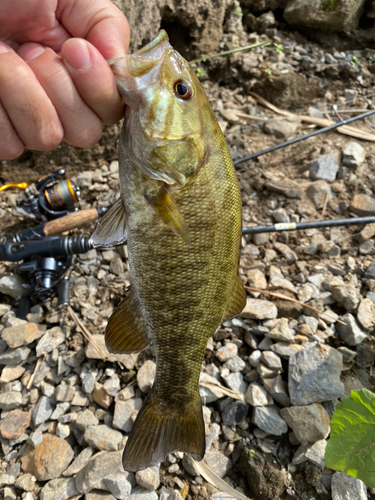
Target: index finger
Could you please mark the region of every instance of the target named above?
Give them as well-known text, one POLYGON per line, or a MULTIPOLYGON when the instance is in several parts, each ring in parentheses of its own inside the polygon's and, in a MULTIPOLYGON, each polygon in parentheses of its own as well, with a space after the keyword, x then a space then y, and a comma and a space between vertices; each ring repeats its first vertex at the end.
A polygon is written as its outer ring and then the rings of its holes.
POLYGON ((127 54, 129 45, 129 27, 127 19, 121 11, 109 0, 60 0, 56 13, 61 23, 69 32, 74 37, 84 38, 97 48, 105 59, 109 59, 122 56, 127 54))

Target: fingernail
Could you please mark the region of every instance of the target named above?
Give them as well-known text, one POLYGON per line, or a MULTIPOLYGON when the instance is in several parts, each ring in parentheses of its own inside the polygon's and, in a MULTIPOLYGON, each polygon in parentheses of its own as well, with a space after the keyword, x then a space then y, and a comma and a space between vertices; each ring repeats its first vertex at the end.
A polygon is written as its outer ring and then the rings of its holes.
POLYGON ((30 60, 34 59, 40 55, 45 51, 44 47, 38 44, 29 44, 27 48, 27 50, 23 50, 23 54, 21 54, 21 56, 25 62, 32 61, 30 60))
POLYGON ((86 68, 90 65, 91 61, 91 56, 85 41, 78 39, 74 39, 65 43, 62 50, 62 55, 66 62, 73 68, 77 70, 86 68))
POLYGON ((1 42, 0 43, 0 54, 1 54, 9 52, 9 47, 5 44, 1 42))

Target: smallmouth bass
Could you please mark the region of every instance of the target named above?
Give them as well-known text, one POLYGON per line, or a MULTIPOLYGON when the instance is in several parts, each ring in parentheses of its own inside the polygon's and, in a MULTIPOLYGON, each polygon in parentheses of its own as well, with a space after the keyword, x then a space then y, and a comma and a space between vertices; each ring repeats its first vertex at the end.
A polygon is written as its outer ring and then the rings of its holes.
POLYGON ((244 289, 238 274, 242 213, 240 192, 232 160, 227 145, 201 84, 187 61, 170 46, 166 32, 162 30, 154 40, 134 54, 111 61, 119 91, 127 105, 124 124, 119 143, 119 169, 121 198, 102 219, 92 238, 93 246, 114 245, 127 240, 132 285, 125 298, 109 320, 106 330, 106 346, 113 353, 130 353, 142 351, 151 341, 155 344, 157 370, 154 385, 135 421, 124 451, 123 464, 126 471, 138 471, 163 461, 168 453, 179 451, 190 453, 197 459, 202 459, 205 451, 205 436, 199 385, 200 372, 207 341, 221 323, 241 312, 246 302, 244 289))

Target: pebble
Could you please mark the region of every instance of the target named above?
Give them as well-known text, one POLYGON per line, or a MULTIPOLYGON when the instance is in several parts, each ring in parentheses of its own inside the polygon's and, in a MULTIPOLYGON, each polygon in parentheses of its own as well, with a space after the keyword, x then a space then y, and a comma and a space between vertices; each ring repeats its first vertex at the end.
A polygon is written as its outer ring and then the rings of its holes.
POLYGON ((248 284, 249 286, 261 289, 266 289, 267 287, 267 282, 266 278, 264 274, 260 269, 255 268, 247 271, 246 273, 248 280, 248 284))
POLYGON ((313 444, 301 445, 296 451, 292 461, 293 464, 299 464, 308 461, 308 460, 319 467, 325 467, 325 459, 324 459, 327 443, 328 442, 324 439, 318 441, 313 444))
POLYGON ((354 141, 350 141, 346 146, 343 151, 342 161, 343 165, 348 167, 355 168, 359 167, 364 161, 366 157, 366 152, 362 146, 358 143, 354 141))
POLYGON ((232 372, 239 372, 243 370, 245 368, 246 364, 239 356, 234 356, 234 357, 225 362, 223 366, 228 369, 232 372))
POLYGON ((85 431, 88 427, 93 426, 97 426, 99 423, 99 421, 91 410, 87 409, 81 412, 80 412, 75 422, 76 426, 82 431, 85 431))
POLYGON ((277 375, 276 377, 272 378, 266 378, 262 380, 264 387, 271 397, 279 403, 284 406, 290 406, 290 399, 288 391, 288 386, 286 382, 282 379, 281 375, 277 375))
POLYGON ((313 181, 319 180, 323 180, 329 182, 334 182, 339 168, 339 154, 327 154, 319 157, 315 160, 311 166, 310 171, 310 176, 313 181))
POLYGON ((336 302, 337 302, 342 306, 349 312, 357 308, 360 300, 360 296, 359 292, 356 287, 352 284, 346 284, 342 285, 336 286, 331 289, 331 293, 336 302))
POLYGON ((267 406, 275 404, 272 398, 267 392, 264 388, 257 383, 251 383, 248 388, 245 395, 245 401, 252 406, 267 406))
POLYGON ((240 372, 235 372, 237 373, 232 373, 226 377, 222 377, 226 385, 233 391, 237 393, 244 394, 245 394, 247 387, 247 385, 243 378, 243 374, 240 372))
POLYGON ((357 312, 357 319, 364 329, 370 332, 374 331, 375 325, 375 304, 372 300, 368 298, 363 298, 360 303, 357 312))
POLYGON ((295 406, 288 408, 284 408, 280 410, 280 414, 292 429, 297 440, 302 444, 314 443, 319 440, 324 439, 327 437, 330 431, 330 419, 329 415, 322 405, 318 403, 314 403, 306 406, 295 406))
POLYGON ((325 181, 319 180, 321 181, 316 181, 311 184, 307 189, 306 193, 308 197, 314 204, 317 210, 321 210, 324 206, 324 204, 331 200, 335 196, 332 190, 329 186, 325 181))
POLYGON ((50 418, 54 409, 54 406, 48 397, 41 395, 36 405, 32 408, 31 413, 31 420, 34 427, 36 427, 50 418))
POLYGON ((95 382, 94 387, 92 394, 93 400, 100 406, 105 409, 109 408, 113 401, 113 397, 110 396, 105 390, 101 383, 96 383, 95 382))
POLYGON ((137 383, 140 390, 144 393, 148 394, 152 387, 155 378, 156 372, 156 363, 151 360, 147 360, 140 368, 137 373, 137 383))
POLYGON ((5 275, 0 278, 0 292, 6 295, 10 295, 13 299, 17 299, 23 295, 24 289, 23 287, 24 281, 20 275, 16 274, 17 275, 5 275))
POLYGON ((58 479, 54 479, 50 481, 44 486, 40 492, 39 497, 40 500, 67 500, 75 496, 78 492, 75 485, 75 478, 60 478, 58 479))
POLYGON ((15 487, 24 491, 30 492, 34 490, 36 486, 36 477, 31 474, 27 473, 17 477, 17 478, 15 482, 15 487))
POLYGON ((135 412, 139 412, 143 404, 142 398, 133 398, 125 401, 116 401, 115 406, 114 412, 113 421, 112 425, 117 429, 121 430, 125 432, 130 432, 133 425, 133 421, 132 416, 135 412))
POLYGON ((315 344, 310 346, 290 357, 289 362, 289 368, 288 385, 291 401, 293 405, 306 405, 310 403, 314 403, 338 399, 344 394, 344 386, 340 379, 343 364, 342 355, 336 349, 326 346, 320 346, 315 344))
POLYGON ((55 326, 45 332, 43 336, 39 341, 36 347, 36 354, 38 357, 51 352, 61 344, 65 341, 65 334, 59 326, 55 326))
POLYGON ((243 422, 247 415, 248 411, 248 406, 242 401, 236 401, 230 400, 222 409, 222 421, 225 425, 229 426, 238 425, 243 422))
POLYGON ((7 411, 12 410, 18 407, 22 404, 22 396, 21 392, 11 391, 7 391, 9 392, 0 393, 0 409, 5 410, 7 411))
POLYGON ((94 452, 94 450, 92 447, 88 446, 81 451, 69 466, 63 473, 62 475, 68 477, 73 475, 79 472, 88 463, 94 452))
POLYGON ((34 475, 38 481, 45 481, 58 478, 66 469, 74 456, 73 450, 67 441, 56 436, 48 434, 44 434, 42 443, 35 449, 29 447, 21 458, 21 466, 23 471, 34 475))
POLYGON ((305 348, 301 345, 296 344, 292 344, 285 342, 277 342, 270 347, 270 350, 274 352, 280 356, 281 357, 288 360, 292 355, 304 349, 305 348))
POLYGON ((88 493, 85 496, 85 500, 116 500, 116 498, 111 494, 104 491, 95 490, 95 491, 88 493))
POLYGON ((118 473, 116 474, 112 474, 105 478, 105 483, 108 489, 113 495, 117 500, 123 500, 128 499, 131 492, 132 486, 130 482, 126 478, 123 474, 118 473))
POLYGON ((264 123, 264 129, 265 132, 278 138, 286 140, 294 135, 297 129, 299 124, 295 122, 289 121, 285 118, 274 118, 276 119, 271 119, 264 123))
POLYGON ((294 336, 292 332, 289 327, 288 318, 281 318, 275 327, 271 331, 266 334, 266 337, 277 341, 293 343, 294 341, 294 336))
POLYGON ((248 359, 249 363, 251 366, 256 368, 260 363, 261 361, 261 357, 262 353, 260 350, 256 350, 252 352, 248 359))
POLYGON ((231 460, 227 457, 221 453, 214 451, 210 451, 205 454, 205 461, 209 468, 218 476, 222 478, 227 474, 230 469, 232 465, 231 460))
POLYGON ((65 383, 62 383, 57 386, 56 387, 54 392, 55 396, 55 400, 58 402, 69 402, 72 400, 75 393, 75 388, 65 383))
POLYGON ((367 332, 364 331, 357 322, 353 315, 348 313, 342 317, 342 321, 347 324, 343 325, 341 323, 337 323, 336 328, 338 333, 340 337, 346 344, 350 346, 354 346, 362 343, 367 336, 367 332))
POLYGON ((0 365, 4 365, 11 366, 19 365, 28 358, 31 351, 28 347, 20 347, 15 349, 9 349, 1 354, 0 355, 0 365))
POLYGON ((135 478, 138 485, 151 491, 155 490, 159 487, 160 481, 160 469, 157 465, 143 470, 139 471, 135 474, 135 478))
POLYGON ((350 210, 357 215, 362 216, 369 216, 375 214, 375 199, 367 195, 363 194, 355 194, 350 204, 350 210))
POLYGON ((367 489, 366 485, 362 481, 342 472, 335 472, 332 477, 331 487, 332 495, 332 500, 367 500, 367 489))
POLYGON ((17 320, 20 322, 22 321, 22 323, 4 329, 1 334, 2 340, 6 342, 9 347, 14 348, 20 347, 29 344, 38 339, 43 335, 46 330, 46 326, 35 323, 28 323, 27 321, 17 320))
POLYGON ((283 255, 287 261, 287 262, 291 263, 296 261, 297 260, 298 260, 297 254, 292 250, 291 250, 289 246, 283 243, 279 242, 275 242, 273 245, 274 249, 283 255))
POLYGON ((84 438, 87 444, 93 447, 102 451, 114 451, 118 450, 120 444, 123 439, 122 433, 106 425, 99 425, 95 426, 91 426, 86 429, 84 434, 84 438))
POLYGON ((137 486, 137 487, 133 489, 131 496, 131 500, 158 500, 158 496, 156 492, 145 489, 139 486, 137 486))
POLYGON ((261 299, 257 299, 247 298, 245 307, 240 315, 241 317, 253 319, 257 320, 272 319, 277 318, 278 311, 276 306, 272 302, 265 300, 261 299))
POLYGON ((8 413, 5 418, 0 421, 0 434, 3 438, 12 440, 17 439, 22 435, 29 426, 30 422, 30 413, 25 411, 17 410, 13 410, 8 413))
POLYGON ((262 354, 261 361, 265 363, 267 367, 271 369, 272 370, 278 370, 282 369, 282 365, 280 357, 278 355, 271 351, 264 351, 262 354))
POLYGON ((229 342, 217 350, 216 355, 217 358, 223 363, 228 360, 236 356, 238 352, 238 348, 236 344, 232 343, 229 342))
POLYGON ((254 407, 251 422, 265 432, 274 435, 279 436, 287 432, 288 432, 288 427, 284 419, 279 415, 279 409, 275 406, 266 406, 262 407, 254 407))

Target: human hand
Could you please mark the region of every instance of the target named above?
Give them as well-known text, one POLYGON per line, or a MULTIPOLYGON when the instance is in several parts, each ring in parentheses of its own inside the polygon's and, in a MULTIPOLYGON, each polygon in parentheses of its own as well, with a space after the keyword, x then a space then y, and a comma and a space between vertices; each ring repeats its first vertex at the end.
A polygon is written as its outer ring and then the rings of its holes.
POLYGON ((105 59, 122 56, 127 52, 129 44, 129 27, 126 19, 119 9, 109 0, 0 0, 0 160, 14 159, 22 153, 24 148, 45 151, 55 148, 63 141, 75 146, 90 147, 100 139, 102 132, 102 124, 113 124, 122 118, 124 105, 117 91, 113 74, 105 59))

